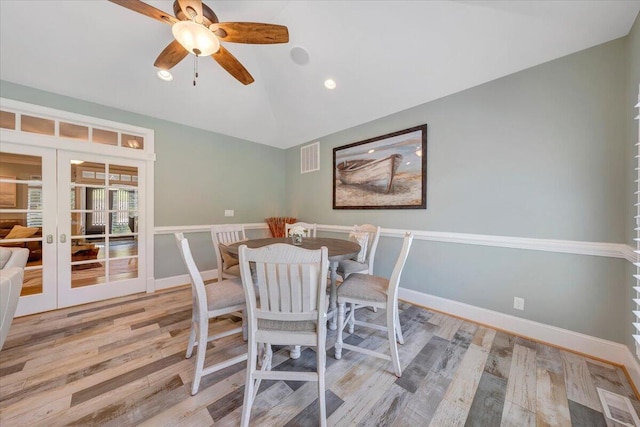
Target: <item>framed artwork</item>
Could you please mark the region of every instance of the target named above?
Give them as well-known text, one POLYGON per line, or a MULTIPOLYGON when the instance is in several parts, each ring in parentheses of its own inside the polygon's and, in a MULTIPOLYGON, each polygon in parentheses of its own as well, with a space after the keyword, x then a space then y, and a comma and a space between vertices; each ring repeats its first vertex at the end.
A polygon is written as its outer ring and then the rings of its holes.
POLYGON ((426 182, 427 124, 419 126, 339 147, 333 148, 333 209, 426 209, 426 182))
MULTIPOLYGON (((16 182, 0 182, 0 207, 15 208, 17 204, 16 193, 16 182)), ((5 180, 14 180, 17 178, 14 176, 0 176, 0 179, 5 180)))

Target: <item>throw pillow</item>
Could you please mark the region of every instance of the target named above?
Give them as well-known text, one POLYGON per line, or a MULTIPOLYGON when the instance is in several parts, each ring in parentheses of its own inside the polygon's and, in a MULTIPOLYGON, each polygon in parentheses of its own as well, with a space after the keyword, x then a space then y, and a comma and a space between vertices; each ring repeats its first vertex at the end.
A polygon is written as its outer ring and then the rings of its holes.
POLYGON ((239 259, 229 254, 226 250, 226 245, 221 243, 219 245, 219 249, 222 257, 223 263, 223 268, 226 269, 239 264, 239 259))
POLYGON ((357 256, 356 261, 363 263, 365 262, 367 253, 367 248, 369 236, 369 232, 359 231, 352 231, 349 235, 349 240, 354 241, 360 245, 361 249, 357 256))
POLYGON ((226 269, 239 264, 239 260, 231 255, 224 251, 221 251, 223 262, 223 268, 226 269))
POLYGON ((39 231, 39 227, 24 227, 20 225, 15 225, 4 239, 15 239, 30 238, 39 231))

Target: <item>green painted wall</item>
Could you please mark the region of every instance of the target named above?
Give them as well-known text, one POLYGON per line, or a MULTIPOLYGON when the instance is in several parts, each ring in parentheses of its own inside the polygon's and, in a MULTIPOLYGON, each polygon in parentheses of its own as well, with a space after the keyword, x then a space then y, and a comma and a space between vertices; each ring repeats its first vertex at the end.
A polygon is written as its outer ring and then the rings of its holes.
MULTIPOLYGON (((0 96, 7 98, 148 128, 155 130, 155 148, 157 159, 155 163, 155 226, 180 225, 193 225, 234 222, 250 223, 263 221, 268 216, 279 215, 285 200, 283 191, 285 175, 284 168, 284 158, 282 150, 215 133, 38 90, 0 80, 0 96), (224 218, 224 209, 232 209, 236 212, 233 218, 224 218)), ((155 237, 155 278, 161 278, 186 273, 172 236, 155 237)), ((215 258, 208 256, 207 236, 199 236, 195 242, 194 252, 202 270, 215 268, 215 258)))
MULTIPOLYGON (((299 147, 287 150, 287 192, 291 214, 305 221, 347 225, 368 222, 391 228, 598 242, 626 242, 630 229, 626 226, 628 145, 626 139, 628 52, 627 39, 623 38, 555 60, 447 97, 319 139, 321 146, 321 171, 300 176, 298 167, 299 147), (428 123, 427 174, 427 210, 399 210, 345 211, 332 209, 332 148, 425 123, 428 123)), ((619 307, 627 305, 626 260, 467 245, 417 241, 413 245, 402 281, 403 287, 623 343, 626 339, 626 313, 619 307), (513 296, 525 297, 525 312, 513 310, 513 296)), ((382 238, 376 259, 376 274, 389 275, 400 244, 399 239, 382 238)))

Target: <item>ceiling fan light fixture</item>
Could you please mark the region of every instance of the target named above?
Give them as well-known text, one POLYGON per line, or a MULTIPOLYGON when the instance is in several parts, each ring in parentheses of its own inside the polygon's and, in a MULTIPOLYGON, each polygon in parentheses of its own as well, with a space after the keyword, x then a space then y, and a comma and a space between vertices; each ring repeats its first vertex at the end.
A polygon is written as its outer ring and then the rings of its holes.
POLYGON ((219 50, 220 46, 219 40, 213 32, 206 27, 193 21, 182 21, 175 23, 172 27, 172 33, 176 40, 189 52, 199 56, 207 56, 211 55, 219 50))

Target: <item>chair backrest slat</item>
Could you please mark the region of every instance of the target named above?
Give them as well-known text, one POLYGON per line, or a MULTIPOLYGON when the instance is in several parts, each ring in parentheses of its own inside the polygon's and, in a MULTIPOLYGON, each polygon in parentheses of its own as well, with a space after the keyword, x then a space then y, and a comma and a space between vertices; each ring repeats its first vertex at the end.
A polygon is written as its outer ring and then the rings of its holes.
POLYGON ((262 265, 266 270, 266 280, 263 286, 267 287, 268 302, 269 306, 268 311, 280 312, 280 300, 279 277, 276 264, 264 264, 262 265))
MULTIPOLYGON (((308 293, 304 293, 309 291, 299 286, 292 286, 290 289, 291 308, 291 312, 298 313, 302 312, 305 308, 301 302, 309 298, 308 293)), ((300 269, 295 269, 296 274, 299 274, 300 269)), ((301 278, 296 280, 302 281, 305 280, 301 278)))
POLYGON ((280 311, 285 312, 293 312, 292 302, 291 289, 297 289, 299 286, 299 282, 297 273, 297 269, 293 268, 289 271, 286 267, 287 266, 278 264, 278 284, 279 294, 280 311), (288 283, 289 279, 291 283, 288 283))

